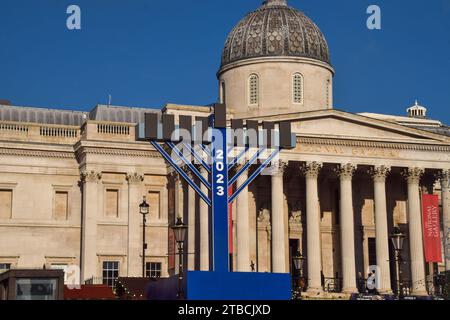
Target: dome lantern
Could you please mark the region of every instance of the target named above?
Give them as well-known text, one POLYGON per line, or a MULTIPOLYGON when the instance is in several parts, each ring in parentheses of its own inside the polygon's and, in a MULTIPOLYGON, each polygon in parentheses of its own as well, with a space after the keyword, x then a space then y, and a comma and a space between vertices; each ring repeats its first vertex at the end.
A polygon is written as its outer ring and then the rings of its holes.
POLYGON ((409 117, 414 118, 426 118, 427 112, 427 108, 423 106, 419 105, 418 101, 416 99, 415 104, 415 105, 407 109, 408 115, 409 117))
POLYGON ((287 0, 265 0, 263 3, 263 5, 268 6, 287 6, 287 0))

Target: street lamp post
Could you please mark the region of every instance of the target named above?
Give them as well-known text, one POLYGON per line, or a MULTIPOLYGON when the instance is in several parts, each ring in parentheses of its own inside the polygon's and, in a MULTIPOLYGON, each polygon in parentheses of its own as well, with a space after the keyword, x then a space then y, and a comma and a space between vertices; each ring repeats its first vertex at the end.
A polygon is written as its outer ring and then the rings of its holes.
POLYGON ((400 298, 402 294, 401 289, 400 269, 399 264, 400 254, 403 248, 403 244, 404 242, 405 236, 398 227, 395 227, 394 232, 391 236, 391 241, 392 241, 395 252, 396 273, 397 285, 397 297, 400 298))
POLYGON ((149 205, 146 201, 146 197, 144 195, 143 200, 143 201, 139 206, 140 210, 140 214, 142 214, 143 218, 143 244, 142 249, 143 247, 142 256, 142 277, 145 278, 145 254, 147 247, 147 245, 145 237, 146 219, 146 215, 149 214, 149 210, 150 206, 149 205))
POLYGON ((178 299, 184 299, 183 280, 183 246, 187 229, 188 227, 183 222, 181 217, 178 217, 177 220, 176 224, 171 227, 174 232, 175 239, 178 245, 179 264, 178 285, 178 299))
POLYGON ((296 281, 296 286, 298 290, 299 288, 300 297, 301 299, 302 288, 301 279, 302 281, 303 273, 303 269, 305 258, 300 251, 296 251, 298 252, 292 257, 295 269, 299 275, 299 279, 297 283, 296 281))

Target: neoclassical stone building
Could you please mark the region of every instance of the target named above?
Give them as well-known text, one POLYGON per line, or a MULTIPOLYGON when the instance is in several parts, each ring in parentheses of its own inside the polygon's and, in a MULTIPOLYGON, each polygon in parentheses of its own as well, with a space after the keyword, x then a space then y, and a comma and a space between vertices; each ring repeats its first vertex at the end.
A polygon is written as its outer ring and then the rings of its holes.
MULTIPOLYGON (((299 250, 306 256, 305 276, 309 294, 316 294, 328 290, 330 281, 341 279, 343 293, 357 292, 357 276, 365 276, 369 265, 378 265, 381 275, 381 293, 395 290, 396 276, 393 252, 389 236, 397 226, 408 236, 403 253, 402 278, 411 282, 413 294, 426 294, 426 276, 443 269, 445 265, 429 265, 424 260, 421 193, 440 194, 442 209, 442 229, 444 252, 450 258, 450 129, 440 122, 426 118, 426 108, 415 104, 405 117, 369 113, 355 114, 338 110, 333 105, 333 69, 326 40, 317 26, 301 12, 288 6, 285 0, 266 0, 263 5, 240 21, 227 38, 219 71, 219 100, 227 104, 230 118, 291 123, 297 136, 297 148, 282 153, 277 174, 259 177, 241 194, 233 205, 233 270, 241 271, 270 272, 292 272, 291 256, 299 250)), ((162 110, 99 105, 89 112, 69 111, 14 106, 0 104, 0 268, 59 268, 74 264, 80 266, 82 281, 99 277, 109 284, 117 276, 141 277, 142 245, 142 219, 138 207, 144 195, 151 206, 147 222, 147 275, 167 277, 175 272, 175 243, 169 227, 180 214, 189 226, 186 261, 190 270, 208 270, 210 266, 211 229, 209 208, 176 176, 159 155, 148 143, 136 141, 136 124, 143 122, 145 113, 151 112, 204 117, 211 113, 210 107, 167 104, 162 110)))

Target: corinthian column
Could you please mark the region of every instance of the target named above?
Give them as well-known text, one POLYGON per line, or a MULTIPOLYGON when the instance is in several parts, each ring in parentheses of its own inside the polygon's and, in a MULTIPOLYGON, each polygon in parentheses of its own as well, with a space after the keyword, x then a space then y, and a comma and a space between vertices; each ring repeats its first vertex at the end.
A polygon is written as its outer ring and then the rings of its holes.
MULTIPOLYGON (((248 200, 249 202, 248 188, 245 188, 240 194, 237 198, 236 229, 237 227, 237 272, 251 272, 250 261, 250 236, 249 205, 248 200)), ((238 187, 244 184, 248 177, 247 170, 238 178, 238 187)))
POLYGON ((306 219, 307 224, 306 228, 307 240, 307 254, 308 276, 308 292, 319 292, 323 291, 321 283, 321 273, 322 269, 321 258, 321 247, 320 224, 319 199, 318 194, 318 179, 319 173, 322 167, 322 163, 313 162, 309 162, 301 169, 306 178, 306 219))
POLYGON ((286 163, 280 161, 278 165, 278 170, 273 174, 271 178, 272 190, 271 194, 272 202, 272 253, 272 271, 275 273, 287 273, 286 262, 286 258, 285 254, 286 250, 285 243, 285 223, 284 200, 283 179, 284 171, 287 165, 286 163))
POLYGON ((444 240, 445 264, 446 269, 447 273, 450 272, 450 170, 443 170, 440 176, 442 193, 441 196, 442 200, 443 220, 444 240))
POLYGON ((81 179, 83 183, 83 200, 82 235, 81 252, 82 250, 81 259, 81 280, 84 281, 89 279, 98 275, 97 264, 97 223, 98 201, 98 183, 101 178, 101 173, 93 170, 89 171, 86 170, 81 172, 81 179))
POLYGON ((356 167, 352 164, 345 164, 340 166, 337 172, 340 178, 340 203, 341 229, 340 233, 341 239, 342 268, 343 278, 343 293, 353 293, 357 292, 356 283, 355 258, 354 221, 354 214, 352 192, 352 180, 356 167))
MULTIPOLYGON (((142 220, 142 215, 140 214, 139 205, 142 200, 142 182, 144 179, 143 175, 135 173, 131 173, 126 175, 126 179, 128 182, 128 239, 127 262, 128 277, 142 277, 142 261, 138 258, 142 253, 142 245, 140 237, 141 233, 140 223, 142 220)), ((156 204, 150 204, 151 206, 156 204)))
POLYGON ((420 179, 424 172, 424 170, 420 168, 409 168, 402 173, 407 180, 408 188, 408 200, 409 222, 409 234, 411 263, 412 285, 412 295, 427 295, 425 284, 425 267, 424 258, 423 235, 421 210, 420 187, 419 185, 420 179))
POLYGON ((374 167, 370 172, 374 182, 375 219, 376 229, 376 254, 377 264, 380 273, 378 276, 379 282, 379 292, 383 294, 392 293, 390 277, 389 256, 389 242, 387 216, 386 193, 386 178, 390 171, 390 168, 385 166, 374 167))
MULTIPOLYGON (((200 198, 200 257, 200 271, 209 271, 210 266, 209 265, 209 244, 210 240, 209 225, 209 208, 207 204, 200 198)), ((203 177, 208 181, 208 172, 201 165, 200 170, 203 177)), ((209 191, 205 185, 201 183, 201 189, 203 193, 207 195, 209 191)))

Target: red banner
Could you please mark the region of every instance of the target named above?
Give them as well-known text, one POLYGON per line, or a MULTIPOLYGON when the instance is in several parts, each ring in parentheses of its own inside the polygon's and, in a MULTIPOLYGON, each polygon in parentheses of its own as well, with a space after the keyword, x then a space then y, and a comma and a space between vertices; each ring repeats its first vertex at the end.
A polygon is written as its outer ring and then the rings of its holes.
POLYGON ((425 254, 426 262, 438 263, 442 262, 442 248, 441 244, 440 223, 439 198, 437 195, 432 195, 424 194, 422 199, 423 207, 424 240, 425 254))

